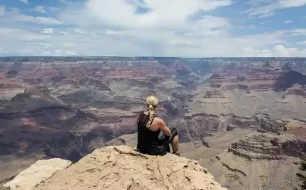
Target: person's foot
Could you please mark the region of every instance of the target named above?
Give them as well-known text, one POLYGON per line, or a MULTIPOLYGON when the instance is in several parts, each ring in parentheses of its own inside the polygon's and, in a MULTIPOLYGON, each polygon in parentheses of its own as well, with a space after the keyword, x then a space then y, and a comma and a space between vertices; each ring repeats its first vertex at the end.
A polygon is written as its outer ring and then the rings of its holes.
POLYGON ((174 152, 171 154, 177 155, 175 156, 180 156, 180 153, 178 152, 174 152))

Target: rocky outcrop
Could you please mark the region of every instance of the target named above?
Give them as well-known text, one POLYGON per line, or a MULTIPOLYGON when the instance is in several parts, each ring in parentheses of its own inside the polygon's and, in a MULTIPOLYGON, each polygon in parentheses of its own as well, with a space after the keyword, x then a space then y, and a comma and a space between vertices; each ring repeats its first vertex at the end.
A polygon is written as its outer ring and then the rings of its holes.
POLYGON ((89 189, 103 189, 107 190, 132 189, 140 189, 153 190, 157 189, 164 190, 192 190, 190 189, 225 190, 214 179, 214 177, 204 168, 199 165, 197 161, 187 159, 170 154, 163 156, 151 156, 142 154, 126 146, 111 146, 96 150, 82 159, 78 162, 64 170, 58 169, 64 167, 53 167, 54 161, 44 161, 45 165, 40 167, 35 164, 18 176, 12 181, 5 185, 6 187, 13 186, 12 184, 19 185, 19 190, 50 190, 89 189), (35 173, 29 171, 40 170, 35 173), (42 170, 48 167, 48 170, 42 170), (35 177, 37 175, 41 177, 35 177))
POLYGON ((211 132, 223 131, 223 132, 232 130, 235 128, 252 128, 256 129, 260 125, 260 121, 257 116, 251 117, 245 117, 232 114, 226 114, 218 115, 203 113, 195 113, 193 114, 185 114, 184 122, 176 125, 179 129, 180 133, 180 138, 183 142, 187 142, 191 140, 201 140, 202 135, 210 131, 211 132))
POLYGON ((291 138, 289 139, 285 140, 284 139, 282 143, 281 141, 282 150, 283 154, 288 155, 286 156, 291 156, 300 158, 304 158, 306 154, 306 139, 304 138, 291 138))
POLYGON ((223 93, 220 89, 216 88, 212 88, 212 89, 207 90, 204 96, 204 98, 225 98, 224 94, 223 93))
POLYGON ((298 158, 303 158, 306 152, 306 138, 298 138, 294 135, 286 134, 281 135, 269 134, 266 133, 262 134, 259 133, 245 137, 234 143, 229 147, 228 151, 238 156, 251 160, 277 160, 286 159, 287 156, 290 156, 298 158))
POLYGON ((285 132, 286 130, 285 123, 273 120, 267 115, 258 114, 256 117, 256 118, 259 123, 259 125, 257 129, 258 132, 264 133, 268 132, 273 133, 279 135, 285 132))
POLYGON ((287 89, 284 93, 282 97, 283 98, 285 98, 291 95, 299 96, 305 98, 306 98, 306 91, 303 87, 302 85, 294 85, 294 86, 287 89))
POLYGON ((278 160, 283 158, 281 152, 282 154, 282 149, 281 144, 278 143, 279 139, 275 138, 274 135, 263 134, 260 134, 256 135, 248 136, 234 143, 229 147, 228 151, 238 156, 251 160, 255 159, 260 160, 278 160))
POLYGON ((40 160, 35 163, 32 165, 27 169, 23 171, 19 174, 11 181, 5 184, 4 187, 5 190, 29 190, 33 189, 42 182, 53 176, 55 173, 64 169, 65 169, 71 165, 71 162, 66 160, 58 159, 54 158, 56 159, 44 160, 40 160))
POLYGON ((276 121, 272 119, 267 115, 263 114, 258 114, 256 118, 259 124, 257 129, 257 133, 247 136, 233 143, 227 150, 235 155, 251 160, 277 160, 286 159, 287 156, 290 156, 298 158, 303 158, 306 152, 306 142, 305 133, 303 134, 306 125, 302 121, 294 120, 286 120, 276 121))

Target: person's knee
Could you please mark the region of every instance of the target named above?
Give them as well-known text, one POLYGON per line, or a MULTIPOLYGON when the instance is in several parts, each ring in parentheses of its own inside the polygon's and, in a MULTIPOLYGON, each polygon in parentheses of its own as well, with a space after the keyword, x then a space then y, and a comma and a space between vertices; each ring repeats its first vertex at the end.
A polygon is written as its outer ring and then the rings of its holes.
POLYGON ((173 137, 172 143, 178 143, 179 141, 179 139, 178 135, 177 135, 173 137))
POLYGON ((178 139, 178 133, 176 128, 171 128, 171 135, 170 142, 171 142, 175 139, 173 138, 178 139))

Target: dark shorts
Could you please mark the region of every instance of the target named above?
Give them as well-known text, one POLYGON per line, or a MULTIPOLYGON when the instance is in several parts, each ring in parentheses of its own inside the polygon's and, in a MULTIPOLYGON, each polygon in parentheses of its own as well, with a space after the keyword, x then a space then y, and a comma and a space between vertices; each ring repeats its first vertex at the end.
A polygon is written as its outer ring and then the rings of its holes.
POLYGON ((175 128, 170 128, 171 132, 171 136, 168 136, 164 135, 161 131, 159 138, 160 139, 159 144, 155 146, 150 150, 144 151, 145 150, 140 151, 138 148, 138 152, 139 151, 146 154, 153 155, 160 155, 162 156, 168 153, 170 153, 170 143, 173 141, 174 137, 178 135, 177 129, 175 128))
POLYGON ((170 129, 171 131, 171 135, 169 141, 170 142, 172 142, 174 137, 178 135, 177 129, 176 128, 172 128, 170 129))
POLYGON ((162 135, 159 146, 154 149, 151 153, 153 155, 163 155, 167 154, 168 151, 170 154, 170 143, 173 141, 174 137, 178 135, 177 129, 175 128, 170 128, 171 132, 171 136, 162 135))

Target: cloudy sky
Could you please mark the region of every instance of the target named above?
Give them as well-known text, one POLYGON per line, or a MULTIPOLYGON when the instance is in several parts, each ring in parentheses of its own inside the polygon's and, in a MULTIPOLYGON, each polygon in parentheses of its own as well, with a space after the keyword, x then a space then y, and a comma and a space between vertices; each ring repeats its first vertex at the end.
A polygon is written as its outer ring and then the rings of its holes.
POLYGON ((182 57, 263 56, 283 56, 306 57, 306 0, 0 0, 0 56, 50 56, 100 56, 104 55, 127 56, 177 56, 182 57))

